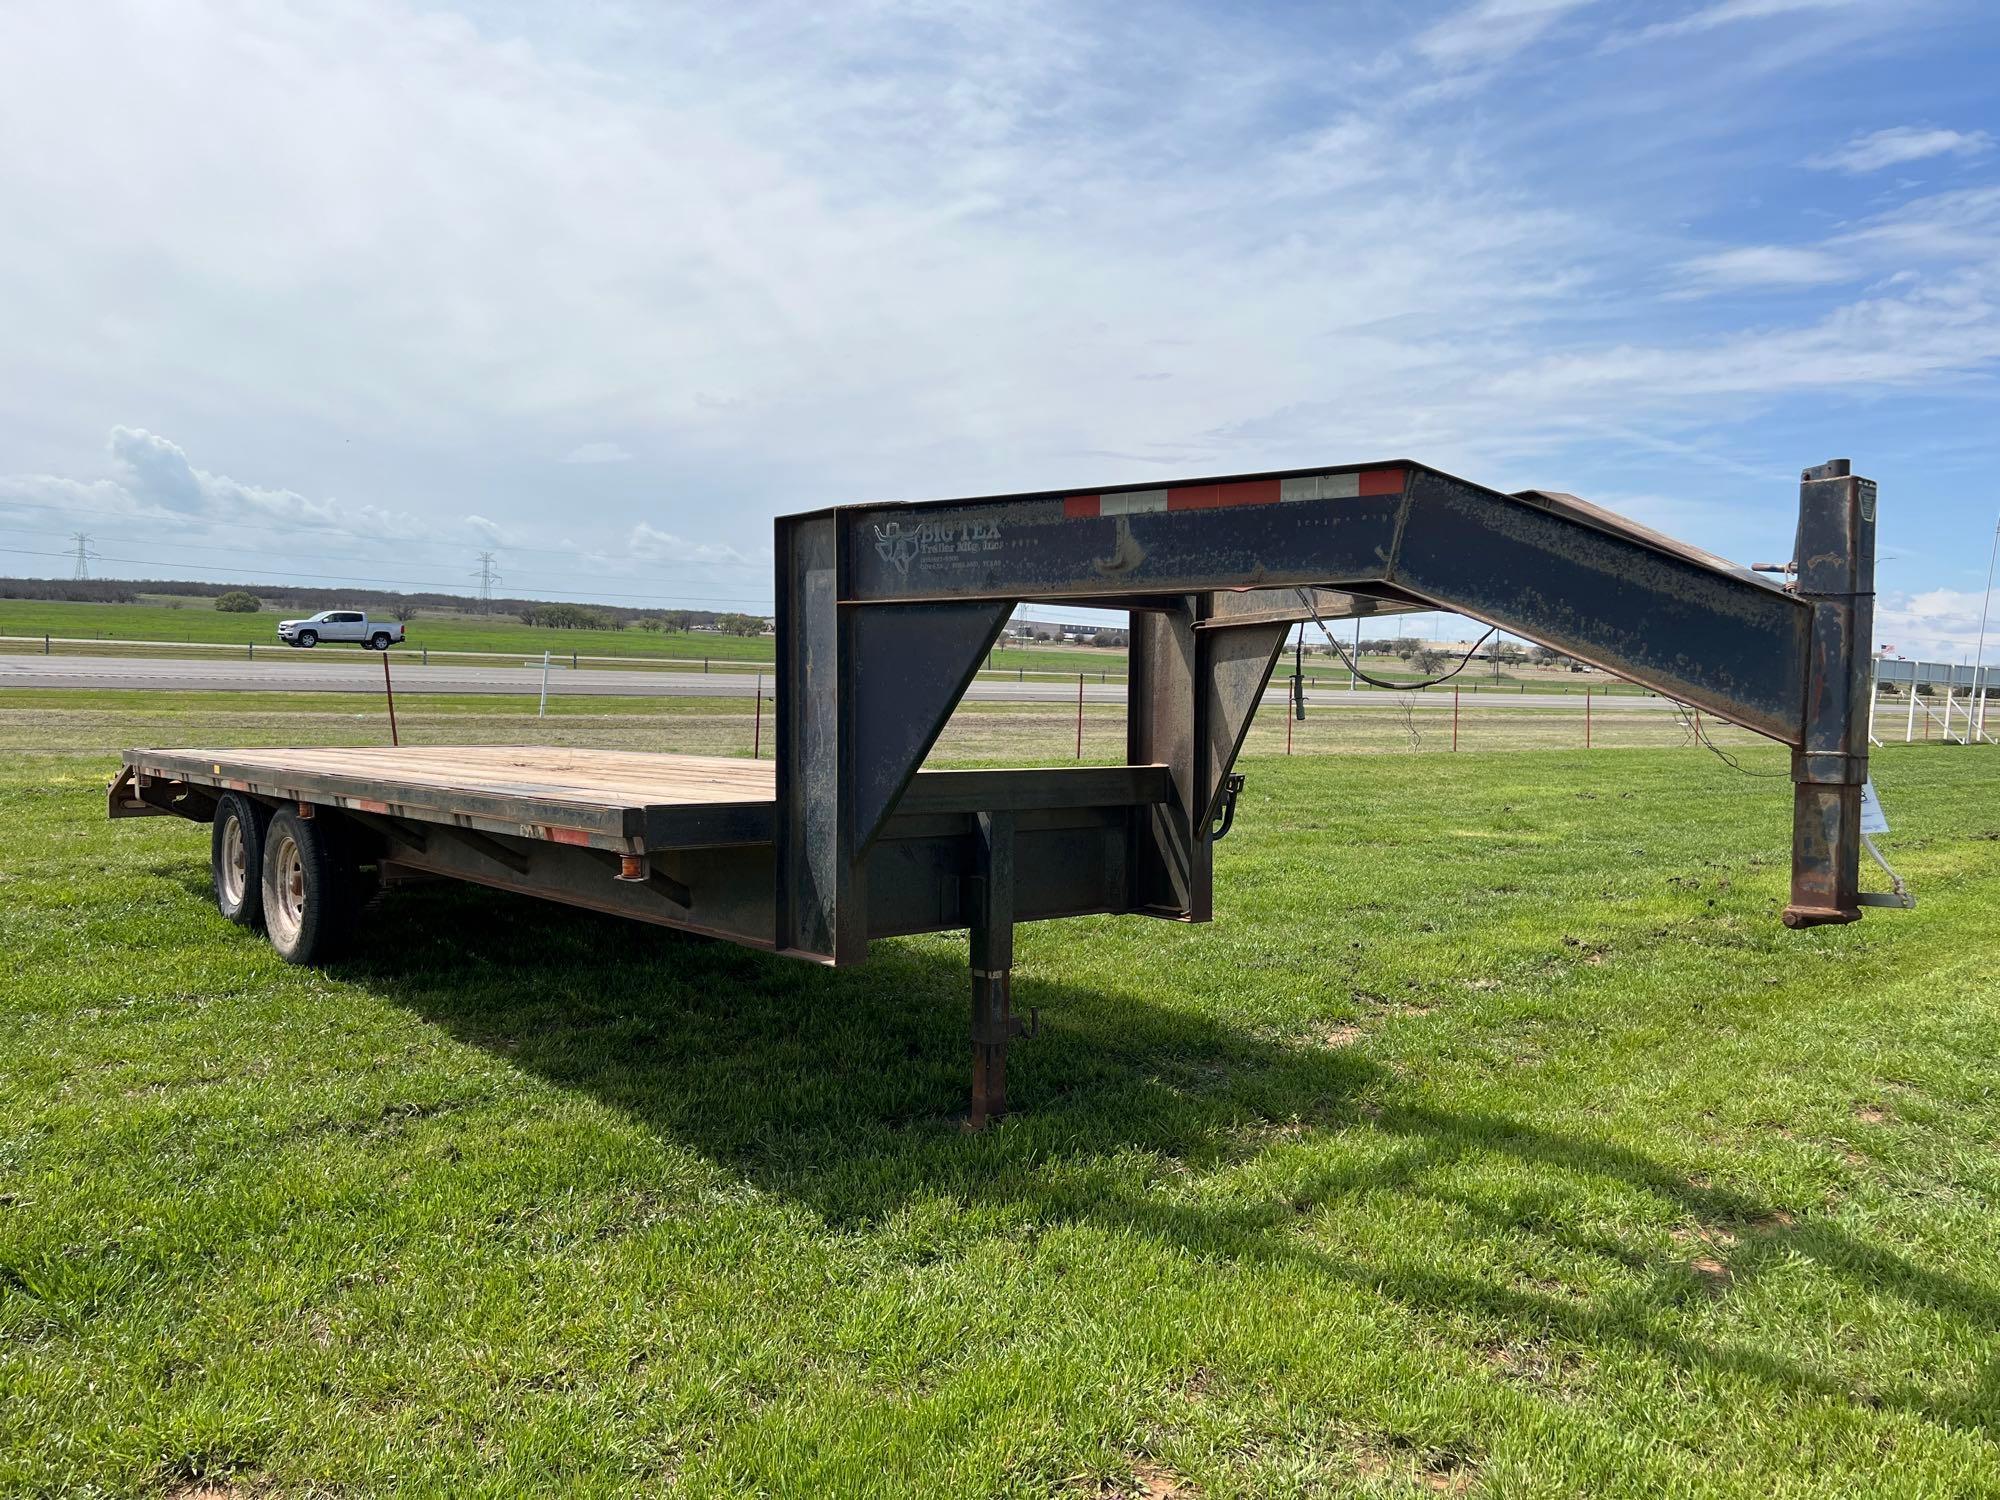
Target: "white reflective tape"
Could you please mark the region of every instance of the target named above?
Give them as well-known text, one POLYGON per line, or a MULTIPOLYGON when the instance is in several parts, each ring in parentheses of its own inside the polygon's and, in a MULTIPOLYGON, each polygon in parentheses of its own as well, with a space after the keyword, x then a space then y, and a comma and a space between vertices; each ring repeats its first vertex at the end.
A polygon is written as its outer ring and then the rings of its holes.
POLYGON ((1359 476, 1352 472, 1288 478, 1281 481, 1279 499, 1283 502, 1336 498, 1353 498, 1359 495, 1359 476))
POLYGON ((1101 496, 1099 515, 1104 516, 1159 512, 1165 512, 1168 508, 1168 490, 1158 490, 1117 494, 1105 494, 1101 496))

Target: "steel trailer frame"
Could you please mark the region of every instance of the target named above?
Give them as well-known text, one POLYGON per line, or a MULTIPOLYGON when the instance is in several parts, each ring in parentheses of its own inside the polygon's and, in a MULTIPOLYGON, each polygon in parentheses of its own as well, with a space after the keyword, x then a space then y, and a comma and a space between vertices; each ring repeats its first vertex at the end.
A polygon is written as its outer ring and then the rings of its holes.
POLYGON ((975 1126, 1005 1112, 1007 1043, 1023 1029, 1011 1002, 1012 926, 1021 921, 1107 912, 1201 922, 1212 916, 1213 846, 1233 812, 1233 764, 1291 629, 1306 619, 1449 608, 1558 650, 1789 745, 1795 794, 1789 927, 1859 918, 1860 788, 1866 776, 1876 488, 1839 459, 1802 471, 1793 582, 1777 584, 1562 493, 1492 491, 1410 460, 1146 485, 822 510, 776 521, 777 753, 769 794, 694 803, 490 787, 424 783, 366 766, 307 769, 308 752, 132 751, 111 793, 111 816, 212 816, 224 792, 333 813, 359 854, 391 874, 447 875, 680 927, 823 964, 861 963, 876 936, 966 928, 971 938, 975 1126), (1126 766, 961 772, 919 769, 990 649, 1022 601, 1132 611, 1126 766))

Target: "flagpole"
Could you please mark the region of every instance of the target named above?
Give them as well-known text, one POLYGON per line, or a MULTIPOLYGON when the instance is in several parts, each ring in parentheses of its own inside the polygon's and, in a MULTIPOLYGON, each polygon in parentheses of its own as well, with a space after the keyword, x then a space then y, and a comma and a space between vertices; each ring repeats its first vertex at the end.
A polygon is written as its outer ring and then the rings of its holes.
POLYGON ((1974 662, 1974 680, 1978 690, 1978 713, 1973 736, 1975 742, 1983 735, 1987 708, 1987 680, 1984 663, 1984 644, 1995 573, 1995 561, 2000 559, 2000 521, 1996 521, 1992 546, 1989 553, 1989 570, 1982 602, 1981 616, 1974 662))

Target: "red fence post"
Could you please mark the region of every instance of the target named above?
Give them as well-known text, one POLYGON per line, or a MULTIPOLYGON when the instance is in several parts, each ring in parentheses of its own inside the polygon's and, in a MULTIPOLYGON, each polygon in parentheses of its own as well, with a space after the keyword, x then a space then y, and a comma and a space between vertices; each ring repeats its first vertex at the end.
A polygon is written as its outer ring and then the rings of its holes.
POLYGON ((1458 684, 1454 684, 1453 737, 1452 748, 1455 753, 1459 747, 1459 724, 1460 696, 1458 684))
POLYGON ((753 738, 753 759, 761 759, 761 672, 757 675, 754 693, 753 738))
POLYGON ((1591 748, 1591 703, 1592 695, 1590 687, 1586 687, 1586 749, 1591 748))
POLYGON ((1076 745, 1075 758, 1080 760, 1083 743, 1083 731, 1085 674, 1079 672, 1078 681, 1076 735, 1076 745))

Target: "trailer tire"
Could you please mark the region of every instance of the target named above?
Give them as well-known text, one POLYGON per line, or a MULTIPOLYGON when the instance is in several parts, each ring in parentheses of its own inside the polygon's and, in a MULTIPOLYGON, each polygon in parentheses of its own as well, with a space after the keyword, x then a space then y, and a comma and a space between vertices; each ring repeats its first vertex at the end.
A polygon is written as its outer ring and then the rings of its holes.
POLYGON ((290 807, 275 814, 264 837, 262 892, 266 935, 281 958, 295 965, 315 965, 336 956, 352 935, 358 904, 358 880, 337 835, 318 818, 303 819, 290 807))
POLYGON ((212 825, 211 856, 212 885, 218 909, 227 920, 250 929, 263 926, 262 880, 264 835, 270 817, 263 807, 248 797, 231 791, 218 800, 212 825))

